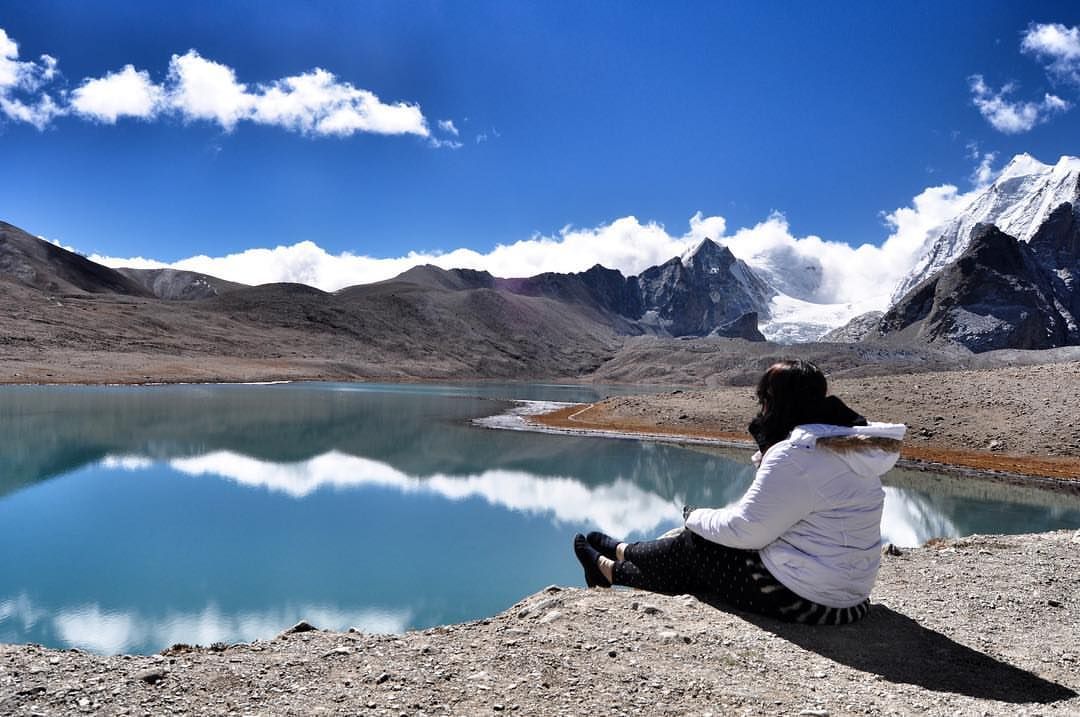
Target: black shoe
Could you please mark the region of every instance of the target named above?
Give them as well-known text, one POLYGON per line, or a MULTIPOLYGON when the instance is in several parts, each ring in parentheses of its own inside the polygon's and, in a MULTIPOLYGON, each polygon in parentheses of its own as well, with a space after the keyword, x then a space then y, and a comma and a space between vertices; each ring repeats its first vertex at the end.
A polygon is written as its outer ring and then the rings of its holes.
POLYGON ((604 533, 594 531, 589 533, 586 537, 587 542, 603 556, 613 560, 616 560, 616 549, 620 542, 604 533))
POLYGON ((600 571, 598 565, 599 552, 591 546, 583 535, 576 534, 573 541, 575 554, 583 568, 587 587, 611 587, 611 583, 606 579, 600 571))

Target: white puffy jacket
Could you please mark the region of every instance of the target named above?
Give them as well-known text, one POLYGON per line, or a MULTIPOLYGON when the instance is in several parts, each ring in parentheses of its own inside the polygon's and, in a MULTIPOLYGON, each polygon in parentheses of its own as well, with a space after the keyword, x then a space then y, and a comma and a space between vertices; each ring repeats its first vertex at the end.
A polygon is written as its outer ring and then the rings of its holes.
POLYGON ((895 465, 906 426, 899 424, 872 423, 868 426, 847 427, 819 424, 796 426, 787 439, 771 446, 761 460, 752 485, 737 503, 721 509, 696 509, 687 516, 686 527, 703 538, 731 547, 760 550, 763 563, 784 586, 802 597, 827 606, 841 608, 854 606, 869 596, 880 562, 880 525, 884 495, 879 477, 895 465))

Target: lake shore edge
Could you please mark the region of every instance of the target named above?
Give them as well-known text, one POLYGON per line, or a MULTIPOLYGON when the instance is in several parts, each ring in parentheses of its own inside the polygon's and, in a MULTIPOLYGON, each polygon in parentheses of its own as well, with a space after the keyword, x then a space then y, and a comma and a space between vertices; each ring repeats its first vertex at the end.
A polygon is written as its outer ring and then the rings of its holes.
MULTIPOLYGON (((904 444, 898 466, 962 477, 971 477, 1025 485, 1080 495, 1080 459, 1067 458, 1054 460, 1032 456, 946 449, 904 444)), ((753 442, 737 432, 696 428, 674 428, 655 423, 623 420, 606 410, 606 401, 562 407, 549 412, 528 416, 526 422, 543 431, 572 435, 703 444, 751 451, 756 449, 753 442)))
POLYGON ((868 618, 842 628, 790 625, 727 609, 703 596, 666 596, 635 591, 548 587, 491 618, 394 635, 305 630, 251 643, 202 647, 175 646, 156 656, 107 656, 28 645, 0 644, 0 713, 17 715, 187 713, 466 715, 514 712, 521 714, 829 714, 1076 714, 1080 707, 1080 659, 1073 639, 1080 629, 1079 530, 942 540, 884 557, 868 618))

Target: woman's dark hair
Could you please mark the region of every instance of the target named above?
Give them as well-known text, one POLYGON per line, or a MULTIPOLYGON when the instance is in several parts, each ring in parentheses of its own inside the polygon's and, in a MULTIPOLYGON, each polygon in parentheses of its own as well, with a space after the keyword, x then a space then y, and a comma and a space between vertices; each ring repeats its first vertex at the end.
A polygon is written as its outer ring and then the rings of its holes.
POLYGON ((763 375, 755 389, 760 409, 748 428, 762 452, 788 436, 793 428, 799 425, 814 423, 848 426, 866 425, 866 419, 848 407, 836 396, 827 396, 827 382, 825 376, 816 365, 808 361, 796 359, 774 363, 763 375))

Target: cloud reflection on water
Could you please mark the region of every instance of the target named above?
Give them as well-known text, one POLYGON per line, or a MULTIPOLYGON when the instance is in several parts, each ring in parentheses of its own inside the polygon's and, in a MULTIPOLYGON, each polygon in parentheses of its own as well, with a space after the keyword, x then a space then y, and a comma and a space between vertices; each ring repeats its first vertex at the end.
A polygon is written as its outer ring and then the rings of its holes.
MULTIPOLYGON (((321 489, 340 490, 361 487, 393 488, 404 493, 426 492, 454 501, 480 497, 491 505, 525 513, 550 515, 559 523, 590 524, 612 535, 650 534, 677 517, 678 501, 660 496, 624 479, 593 487, 571 477, 543 477, 524 471, 493 469, 475 475, 455 476, 438 473, 422 477, 409 475, 383 462, 333 451, 301 462, 281 463, 260 460, 229 451, 218 451, 195 457, 169 460, 168 467, 189 476, 215 475, 246 486, 279 492, 299 500, 321 489)), ((906 547, 917 546, 934 537, 956 537, 961 532, 947 514, 927 497, 894 487, 886 487, 882 524, 883 541, 906 547)), ((107 456, 102 466, 137 471, 153 465, 149 459, 136 456, 107 456)))
POLYGON ((410 609, 371 608, 348 610, 328 605, 312 604, 284 605, 261 611, 245 611, 229 615, 212 602, 199 612, 167 612, 162 615, 149 615, 131 610, 109 610, 94 602, 50 610, 37 607, 26 593, 6 600, 0 600, 0 626, 9 619, 26 631, 38 628, 64 645, 102 654, 113 654, 178 643, 209 645, 218 642, 236 643, 269 638, 300 619, 304 619, 322 629, 345 630, 351 627, 372 634, 403 633, 414 618, 410 609))
POLYGON ((427 492, 455 501, 478 497, 490 504, 521 512, 553 515, 558 522, 593 524, 614 535, 626 535, 654 530, 677 517, 679 506, 624 479, 593 487, 569 477, 540 477, 524 471, 493 469, 475 475, 455 476, 438 473, 423 477, 411 476, 386 463, 333 451, 308 460, 294 463, 271 463, 224 450, 193 458, 173 459, 167 463, 174 470, 191 476, 216 475, 244 485, 284 493, 294 498, 302 498, 323 488, 340 489, 371 486, 394 488, 404 493, 427 492))

